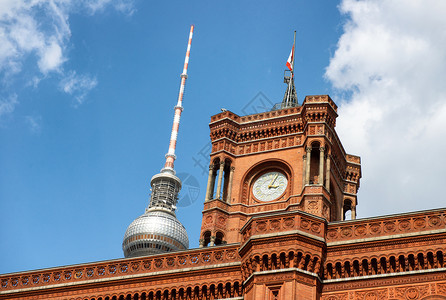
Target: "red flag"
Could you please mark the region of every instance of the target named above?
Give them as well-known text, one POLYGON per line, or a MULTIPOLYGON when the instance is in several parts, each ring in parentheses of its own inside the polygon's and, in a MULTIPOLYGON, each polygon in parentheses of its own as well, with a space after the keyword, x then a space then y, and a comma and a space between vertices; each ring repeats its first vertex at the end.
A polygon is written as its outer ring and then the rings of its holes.
POLYGON ((287 61, 286 66, 290 69, 288 70, 293 71, 293 67, 294 55, 294 43, 291 51, 291 52, 287 61))

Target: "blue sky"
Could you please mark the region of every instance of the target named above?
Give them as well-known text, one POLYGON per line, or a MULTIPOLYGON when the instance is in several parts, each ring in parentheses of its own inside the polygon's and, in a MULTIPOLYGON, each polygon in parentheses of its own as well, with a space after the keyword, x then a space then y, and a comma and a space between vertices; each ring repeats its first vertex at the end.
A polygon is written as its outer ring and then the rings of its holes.
POLYGON ((118 258, 123 257, 121 245, 126 227, 148 206, 150 178, 162 168, 168 145, 190 25, 195 25, 175 166, 177 172, 190 174, 199 182, 200 194, 191 205, 180 205, 177 215, 188 231, 191 249, 197 247, 207 175, 200 166, 209 164, 203 155, 209 142, 208 120, 223 107, 241 115, 258 109, 258 103, 280 103, 284 92, 283 73, 296 29, 296 85, 300 102, 306 95, 330 94, 339 106, 338 130, 347 152, 363 157, 363 179, 359 196, 358 217, 363 217, 445 206, 443 200, 437 198, 443 175, 440 166, 446 162, 439 150, 429 148, 429 154, 423 155, 419 144, 444 146, 446 112, 444 79, 446 62, 444 53, 446 23, 438 12, 445 12, 443 1, 430 1, 429 8, 419 8, 415 1, 272 1, 219 2, 209 1, 177 1, 159 2, 135 0, 29 1, 1 0, 0 5, 0 29, 2 33, 0 51, 0 233, 2 239, 0 273, 4 273, 118 258))

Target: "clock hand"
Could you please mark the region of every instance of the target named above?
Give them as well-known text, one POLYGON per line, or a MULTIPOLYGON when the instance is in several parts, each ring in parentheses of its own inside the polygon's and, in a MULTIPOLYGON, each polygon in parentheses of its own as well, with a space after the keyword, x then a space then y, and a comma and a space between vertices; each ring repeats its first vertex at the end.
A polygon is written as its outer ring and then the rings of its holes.
POLYGON ((268 188, 274 187, 273 186, 273 185, 278 176, 278 175, 277 173, 271 182, 268 186, 268 188))

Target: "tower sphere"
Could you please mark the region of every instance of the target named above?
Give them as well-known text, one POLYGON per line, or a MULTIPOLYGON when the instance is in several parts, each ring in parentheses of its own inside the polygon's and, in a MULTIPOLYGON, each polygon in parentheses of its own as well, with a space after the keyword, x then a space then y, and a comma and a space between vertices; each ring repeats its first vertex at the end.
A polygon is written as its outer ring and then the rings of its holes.
POLYGON ((144 214, 134 220, 128 227, 124 236, 123 245, 124 257, 133 257, 157 254, 173 251, 183 250, 188 248, 189 242, 186 230, 173 213, 162 209, 148 209, 144 214))

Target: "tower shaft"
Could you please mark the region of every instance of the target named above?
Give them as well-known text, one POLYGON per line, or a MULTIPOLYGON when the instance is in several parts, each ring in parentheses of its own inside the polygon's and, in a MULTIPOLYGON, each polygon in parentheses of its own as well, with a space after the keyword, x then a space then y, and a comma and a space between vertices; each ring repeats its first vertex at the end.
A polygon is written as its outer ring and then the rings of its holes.
POLYGON ((194 27, 195 26, 191 25, 187 49, 184 64, 183 71, 181 75, 181 81, 180 88, 177 105, 175 107, 175 112, 171 135, 168 152, 166 155, 166 161, 162 172, 168 172, 175 175, 174 167, 176 143, 177 139, 180 121, 182 110, 183 110, 182 103, 185 87, 187 76, 187 70, 189 61, 190 51, 193 34, 194 27))

